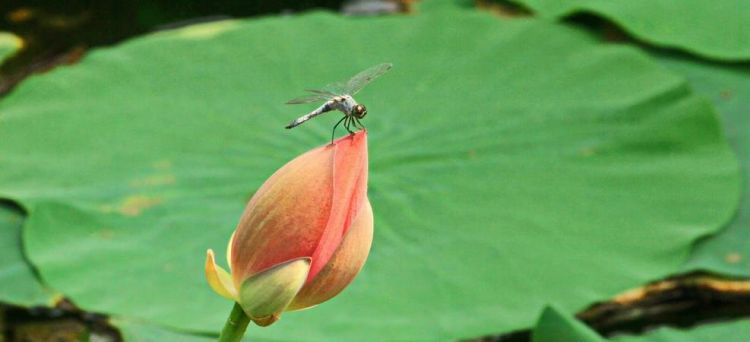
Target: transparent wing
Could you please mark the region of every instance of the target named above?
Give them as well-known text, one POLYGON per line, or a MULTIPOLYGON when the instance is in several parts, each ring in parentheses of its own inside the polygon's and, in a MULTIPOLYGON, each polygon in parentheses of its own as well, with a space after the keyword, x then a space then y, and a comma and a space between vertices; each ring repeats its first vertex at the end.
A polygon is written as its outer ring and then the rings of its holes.
POLYGON ((311 95, 295 98, 287 102, 287 104, 300 104, 326 101, 335 96, 347 94, 353 95, 360 91, 363 87, 392 68, 392 64, 388 63, 383 63, 367 69, 355 75, 346 83, 340 82, 329 84, 322 89, 318 90, 314 89, 308 89, 307 91, 314 95, 311 95))
POLYGON ((334 95, 335 96, 343 95, 347 85, 345 82, 338 82, 334 83, 328 84, 322 88, 323 89, 318 91, 323 92, 334 95))
POLYGON ((350 79, 347 83, 344 89, 343 94, 354 95, 359 92, 362 88, 373 80, 382 75, 388 71, 392 68, 392 63, 383 63, 378 65, 371 67, 357 74, 350 79))
POLYGON ((322 102, 326 101, 332 97, 332 96, 329 92, 320 90, 307 90, 313 93, 313 95, 311 95, 295 98, 286 102, 286 104, 300 104, 316 102, 322 102))
MULTIPOLYGON (((307 89, 305 90, 314 94, 320 95, 324 95, 329 97, 333 97, 338 95, 340 95, 336 93, 328 90, 321 90, 311 89, 307 89)), ((330 86, 326 86, 327 89, 330 86)))

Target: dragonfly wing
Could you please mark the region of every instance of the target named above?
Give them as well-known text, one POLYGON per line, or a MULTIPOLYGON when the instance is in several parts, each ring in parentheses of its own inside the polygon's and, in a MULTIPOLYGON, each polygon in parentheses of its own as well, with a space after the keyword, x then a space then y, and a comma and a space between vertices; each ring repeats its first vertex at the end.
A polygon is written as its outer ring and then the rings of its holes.
POLYGON ((347 86, 347 83, 343 82, 335 82, 337 83, 332 83, 325 86, 322 91, 326 92, 327 93, 332 94, 335 96, 343 95, 347 86))
POLYGON ((338 96, 339 94, 326 90, 307 89, 305 90, 307 91, 317 95, 324 95, 330 97, 338 96))
POLYGON ((315 93, 317 94, 295 98, 286 102, 286 104, 300 104, 316 102, 327 101, 331 96, 327 94, 323 93, 319 94, 315 93))
POLYGON ((306 90, 314 95, 305 96, 293 99, 287 102, 287 104, 299 104, 315 102, 326 101, 335 96, 347 94, 350 95, 354 95, 366 85, 392 68, 392 64, 388 63, 383 63, 367 69, 355 75, 347 83, 339 82, 330 84, 319 90, 306 90))
POLYGON ((373 80, 382 75, 388 71, 392 68, 392 63, 383 63, 369 68, 359 73, 354 76, 348 81, 344 90, 344 94, 354 95, 362 89, 362 88, 373 80))

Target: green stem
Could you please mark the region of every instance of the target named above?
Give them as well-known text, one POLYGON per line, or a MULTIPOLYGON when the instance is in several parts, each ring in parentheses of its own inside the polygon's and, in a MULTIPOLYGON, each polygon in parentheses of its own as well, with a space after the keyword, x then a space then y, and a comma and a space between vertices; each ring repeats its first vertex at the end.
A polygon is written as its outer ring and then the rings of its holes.
POLYGON ((232 310, 219 337, 218 342, 234 342, 241 341, 250 319, 244 312, 238 303, 235 302, 232 310))

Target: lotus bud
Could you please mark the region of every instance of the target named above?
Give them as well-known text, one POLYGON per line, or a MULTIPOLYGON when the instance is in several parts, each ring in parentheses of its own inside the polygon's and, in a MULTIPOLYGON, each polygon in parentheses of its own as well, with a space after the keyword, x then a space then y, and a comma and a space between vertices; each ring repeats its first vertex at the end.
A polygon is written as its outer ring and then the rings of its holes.
POLYGON ((213 251, 208 249, 205 269, 207 280, 212 289, 220 295, 237 302, 250 319, 260 326, 270 325, 278 319, 282 312, 312 307, 337 295, 351 282, 362 267, 368 255, 373 235, 373 213, 367 197, 368 164, 366 131, 360 131, 300 155, 278 170, 261 186, 248 203, 238 225, 231 238, 227 250, 227 259, 231 272, 226 271, 216 264, 213 251))

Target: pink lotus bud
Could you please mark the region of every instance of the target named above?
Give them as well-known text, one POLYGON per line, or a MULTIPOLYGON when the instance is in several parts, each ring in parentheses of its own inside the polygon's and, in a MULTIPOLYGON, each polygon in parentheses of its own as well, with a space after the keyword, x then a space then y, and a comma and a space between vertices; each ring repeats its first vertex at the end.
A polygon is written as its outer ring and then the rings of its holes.
POLYGON ((275 322, 283 311, 303 309, 323 302, 337 295, 352 281, 363 265, 369 252, 373 231, 373 213, 366 195, 368 170, 366 130, 336 140, 331 144, 304 153, 277 170, 257 191, 249 202, 231 239, 227 251, 231 274, 215 264, 213 250, 207 250, 206 276, 210 285, 218 294, 238 302, 248 316, 258 325, 266 326, 275 322))

